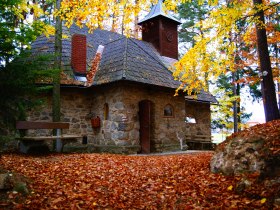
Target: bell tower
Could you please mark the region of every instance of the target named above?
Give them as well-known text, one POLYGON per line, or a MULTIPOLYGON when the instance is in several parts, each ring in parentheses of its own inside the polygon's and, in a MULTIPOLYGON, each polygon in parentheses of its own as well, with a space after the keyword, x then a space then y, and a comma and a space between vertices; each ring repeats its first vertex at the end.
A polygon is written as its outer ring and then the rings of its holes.
POLYGON ((182 23, 170 15, 163 7, 163 1, 159 0, 157 4, 153 6, 149 14, 145 18, 138 22, 138 25, 142 26, 142 40, 152 43, 157 50, 160 54, 160 55, 176 59, 178 59, 178 34, 177 27, 182 23))

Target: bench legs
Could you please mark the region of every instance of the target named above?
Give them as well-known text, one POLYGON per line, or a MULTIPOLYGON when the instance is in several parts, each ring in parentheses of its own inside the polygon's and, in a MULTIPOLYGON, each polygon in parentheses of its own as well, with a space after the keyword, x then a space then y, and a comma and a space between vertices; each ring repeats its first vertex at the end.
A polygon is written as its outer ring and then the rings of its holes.
MULTIPOLYGON (((50 150, 49 146, 47 145, 46 140, 35 140, 37 141, 29 140, 23 140, 25 141, 20 140, 18 146, 19 151, 26 154, 31 152, 32 153, 49 152, 50 150)), ((63 152, 63 148, 65 144, 72 142, 76 142, 77 140, 77 138, 73 138, 69 137, 69 138, 62 139, 60 138, 54 139, 55 141, 55 151, 58 152, 63 152)))
POLYGON ((41 149, 42 150, 46 151, 44 152, 49 152, 49 148, 45 143, 43 140, 41 141, 20 141, 18 147, 19 145, 19 151, 22 153, 26 154, 31 152, 32 153, 40 152, 38 151, 39 149, 42 153, 41 149))
POLYGON ((71 135, 73 136, 66 136, 46 137, 38 137, 34 139, 33 140, 30 136, 29 139, 20 139, 18 146, 19 151, 23 153, 32 153, 49 152, 50 150, 49 146, 47 143, 47 141, 52 140, 50 141, 55 141, 55 148, 52 148, 57 152, 63 152, 63 148, 65 144, 72 142, 76 142, 79 137, 80 136, 75 136, 71 135))
POLYGON ((63 146, 62 140, 58 138, 57 140, 56 138, 56 152, 62 152, 63 146))
POLYGON ((20 141, 18 145, 19 149, 20 152, 23 153, 27 154, 30 149, 31 145, 25 142, 25 143, 21 141, 20 141))
POLYGON ((61 136, 62 132, 61 129, 57 129, 56 132, 56 137, 57 135, 56 142, 56 152, 62 152, 63 145, 62 142, 61 138, 58 137, 61 136))

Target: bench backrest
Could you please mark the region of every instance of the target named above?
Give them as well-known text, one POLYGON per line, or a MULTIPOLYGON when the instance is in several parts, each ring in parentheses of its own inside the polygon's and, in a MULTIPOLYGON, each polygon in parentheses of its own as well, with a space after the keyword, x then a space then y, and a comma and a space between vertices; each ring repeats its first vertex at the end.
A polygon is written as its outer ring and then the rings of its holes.
POLYGON ((23 121, 17 121, 16 124, 16 129, 49 129, 69 129, 69 123, 63 122, 41 122, 23 121))

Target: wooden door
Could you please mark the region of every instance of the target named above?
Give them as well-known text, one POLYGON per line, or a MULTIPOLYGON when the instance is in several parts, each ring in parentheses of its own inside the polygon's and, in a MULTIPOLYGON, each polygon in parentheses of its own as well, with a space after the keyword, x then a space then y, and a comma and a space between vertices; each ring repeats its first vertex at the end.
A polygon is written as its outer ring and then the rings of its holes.
POLYGON ((151 141, 151 114, 152 102, 148 100, 144 100, 139 103, 139 111, 140 129, 140 137, 141 153, 145 153, 144 154, 150 153, 151 141))

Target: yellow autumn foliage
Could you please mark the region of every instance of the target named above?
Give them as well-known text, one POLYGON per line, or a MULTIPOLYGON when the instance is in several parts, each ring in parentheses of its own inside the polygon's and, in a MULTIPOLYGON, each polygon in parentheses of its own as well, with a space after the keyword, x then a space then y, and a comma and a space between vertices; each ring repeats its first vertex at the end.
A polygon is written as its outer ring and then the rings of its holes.
MULTIPOLYGON (((15 7, 12 8, 13 11, 15 15, 19 20, 23 21, 28 24, 32 24, 32 22, 38 18, 44 15, 49 15, 48 12, 44 12, 42 8, 41 7, 40 3, 32 1, 27 1, 21 0, 19 4, 15 7), (27 14, 32 15, 32 18, 27 18, 27 14)), ((41 25, 44 29, 44 35, 47 36, 54 35, 55 31, 54 27, 42 21, 40 21, 41 25)))
MULTIPOLYGON (((232 37, 239 35, 242 36, 245 43, 250 43, 250 32, 255 27, 255 23, 260 21, 255 18, 255 13, 261 10, 270 11, 270 0, 265 0, 266 4, 253 7, 253 0, 230 0, 226 6, 225 1, 211 0, 207 2, 214 7, 209 14, 208 18, 198 23, 203 32, 194 38, 196 42, 194 46, 186 52, 176 64, 174 69, 172 69, 175 78, 183 83, 178 89, 182 89, 190 94, 203 88, 207 89, 207 80, 215 80, 219 75, 224 74, 228 71, 236 72, 235 58, 239 53, 232 37), (240 31, 236 23, 241 19, 247 22, 246 33, 240 31)), ((96 27, 104 28, 104 23, 108 24, 108 20, 111 20, 112 30, 115 31, 116 25, 121 23, 122 27, 123 33, 128 36, 132 35, 131 26, 134 19, 142 11, 147 11, 153 4, 157 3, 157 0, 148 1, 146 0, 121 0, 117 1, 113 0, 100 1, 84 0, 62 0, 61 6, 61 10, 55 12, 55 14, 60 16, 68 27, 74 22, 81 27, 85 24, 91 31, 96 27)), ((177 4, 193 1, 191 0, 164 0, 166 10, 176 11, 177 4)), ((205 1, 199 0, 200 5, 205 1)))

